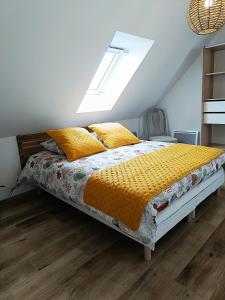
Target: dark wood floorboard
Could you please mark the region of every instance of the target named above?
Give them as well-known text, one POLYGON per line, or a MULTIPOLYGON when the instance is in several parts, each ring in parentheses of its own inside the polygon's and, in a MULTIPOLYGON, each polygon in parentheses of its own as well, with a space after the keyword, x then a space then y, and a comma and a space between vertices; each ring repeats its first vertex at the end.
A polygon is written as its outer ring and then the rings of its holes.
POLYGON ((44 192, 40 195, 31 192, 0 203, 0 300, 23 299, 89 299, 148 300, 174 299, 219 300, 225 299, 225 191, 218 197, 213 195, 198 207, 196 221, 191 224, 182 221, 172 230, 158 242, 151 263, 144 261, 143 256, 143 247, 137 243, 125 237, 97 221, 44 192))

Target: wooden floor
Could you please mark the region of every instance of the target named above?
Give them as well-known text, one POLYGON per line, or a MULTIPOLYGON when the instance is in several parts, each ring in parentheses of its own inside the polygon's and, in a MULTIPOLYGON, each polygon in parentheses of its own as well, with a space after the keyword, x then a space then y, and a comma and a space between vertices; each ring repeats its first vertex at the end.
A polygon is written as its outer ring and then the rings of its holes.
POLYGON ((220 197, 212 196, 203 203, 197 210, 197 219, 192 225, 183 221, 179 224, 158 243, 151 262, 143 261, 143 247, 64 203, 45 193, 38 196, 34 191, 25 195, 9 200, 0 203, 1 214, 0 231, 0 299, 95 299, 127 299, 132 300, 141 299, 221 299, 225 300, 225 192, 220 197))

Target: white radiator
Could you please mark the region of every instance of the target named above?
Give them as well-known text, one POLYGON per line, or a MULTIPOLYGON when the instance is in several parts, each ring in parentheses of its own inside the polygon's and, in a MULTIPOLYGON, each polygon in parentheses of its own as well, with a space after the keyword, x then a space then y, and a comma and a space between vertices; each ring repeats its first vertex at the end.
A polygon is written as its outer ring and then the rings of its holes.
POLYGON ((200 135, 199 131, 179 131, 175 130, 174 132, 173 130, 173 137, 177 138, 178 139, 178 143, 191 144, 197 145, 200 144, 200 135))

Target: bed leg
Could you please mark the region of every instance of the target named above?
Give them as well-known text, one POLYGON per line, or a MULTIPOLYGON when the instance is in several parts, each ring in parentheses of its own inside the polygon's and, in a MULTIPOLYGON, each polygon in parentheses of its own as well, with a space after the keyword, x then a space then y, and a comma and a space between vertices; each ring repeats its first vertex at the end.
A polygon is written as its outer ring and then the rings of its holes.
POLYGON ((150 248, 146 246, 144 246, 144 257, 146 261, 151 261, 151 248, 150 248))
POLYGON ((194 221, 195 217, 195 208, 187 217, 187 221, 188 223, 192 223, 194 221))
POLYGON ((218 188, 216 191, 216 195, 219 196, 221 195, 221 188, 218 188))

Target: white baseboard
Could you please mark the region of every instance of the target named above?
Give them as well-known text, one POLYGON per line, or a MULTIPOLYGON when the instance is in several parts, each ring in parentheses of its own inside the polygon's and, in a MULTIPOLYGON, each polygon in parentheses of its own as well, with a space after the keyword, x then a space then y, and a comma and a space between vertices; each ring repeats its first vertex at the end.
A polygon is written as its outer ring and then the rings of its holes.
POLYGON ((31 190, 35 188, 35 186, 31 184, 26 184, 28 183, 24 184, 14 190, 12 194, 11 193, 8 189, 4 188, 0 188, 0 201, 2 201, 14 196, 18 195, 31 190))

